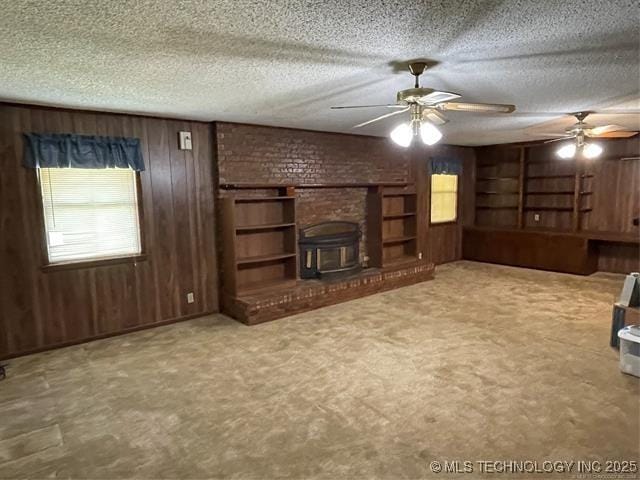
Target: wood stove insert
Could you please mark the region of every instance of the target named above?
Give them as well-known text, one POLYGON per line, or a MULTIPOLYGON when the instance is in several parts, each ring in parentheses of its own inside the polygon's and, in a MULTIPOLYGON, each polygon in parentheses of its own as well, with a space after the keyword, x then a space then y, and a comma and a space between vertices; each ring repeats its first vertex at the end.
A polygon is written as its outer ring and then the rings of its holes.
POLYGON ((300 230, 299 239, 300 265, 300 275, 301 279, 324 278, 335 278, 349 275, 360 270, 361 266, 359 260, 359 242, 361 234, 359 226, 356 222, 336 221, 330 221, 309 226, 300 230))

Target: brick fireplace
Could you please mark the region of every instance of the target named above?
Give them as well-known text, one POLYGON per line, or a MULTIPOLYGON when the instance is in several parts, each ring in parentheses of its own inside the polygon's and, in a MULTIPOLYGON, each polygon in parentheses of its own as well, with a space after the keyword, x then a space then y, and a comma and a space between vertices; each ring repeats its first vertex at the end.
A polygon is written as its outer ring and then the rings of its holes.
POLYGON ((418 254, 415 218, 423 218, 422 205, 417 201, 411 152, 396 147, 385 139, 350 135, 228 123, 216 123, 215 129, 221 234, 222 294, 222 311, 245 323, 253 324, 419 282, 432 278, 434 266, 418 254))

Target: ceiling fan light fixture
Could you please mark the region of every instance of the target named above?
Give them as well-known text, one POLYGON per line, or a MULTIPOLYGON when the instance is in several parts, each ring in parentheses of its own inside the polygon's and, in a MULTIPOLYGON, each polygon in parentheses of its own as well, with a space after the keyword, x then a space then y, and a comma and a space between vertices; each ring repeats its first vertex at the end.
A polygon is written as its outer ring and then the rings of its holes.
POLYGON ((569 159, 573 158, 576 152, 576 147, 575 143, 571 143, 563 146, 557 149, 556 153, 560 158, 565 159, 569 159))
POLYGON ((442 134, 438 128, 429 122, 423 121, 420 127, 420 135, 422 140, 425 144, 430 146, 435 144, 442 138, 442 134))
POLYGON ((410 123, 406 122, 407 123, 402 123, 392 130, 390 134, 391 139, 398 145, 405 148, 409 147, 412 142, 414 134, 410 123))
POLYGON ((588 143, 584 145, 582 153, 585 158, 589 159, 593 159, 599 157, 603 151, 603 148, 599 144, 593 143, 588 143))

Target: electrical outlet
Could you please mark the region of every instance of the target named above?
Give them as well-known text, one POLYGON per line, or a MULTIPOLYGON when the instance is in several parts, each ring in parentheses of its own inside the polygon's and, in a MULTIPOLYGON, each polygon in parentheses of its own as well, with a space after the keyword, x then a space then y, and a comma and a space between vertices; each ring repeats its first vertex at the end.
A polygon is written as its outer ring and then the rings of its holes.
POLYGON ((418 255, 418 259, 422 259, 422 252, 419 252, 418 255))
POLYGON ((194 296, 193 292, 189 292, 187 295, 187 301, 189 304, 194 303, 194 296))
POLYGON ((540 220, 540 214, 536 214, 538 213, 534 214, 534 221, 539 222, 540 220))

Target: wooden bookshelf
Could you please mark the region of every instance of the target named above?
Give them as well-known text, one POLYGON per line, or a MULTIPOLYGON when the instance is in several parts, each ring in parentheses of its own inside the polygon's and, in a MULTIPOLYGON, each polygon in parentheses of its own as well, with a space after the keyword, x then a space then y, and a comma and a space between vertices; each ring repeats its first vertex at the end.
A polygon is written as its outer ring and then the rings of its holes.
POLYGON ((490 155, 480 160, 476 166, 476 225, 517 228, 547 228, 553 225, 562 225, 568 230, 578 230, 582 222, 582 215, 591 211, 588 199, 592 194, 589 179, 593 178, 593 174, 588 172, 577 162, 556 161, 552 162, 529 158, 529 150, 521 146, 508 149, 488 149, 490 155))
POLYGON ((368 250, 371 266, 380 268, 401 263, 417 261, 417 194, 413 185, 408 185, 404 187, 388 187, 383 186, 369 189, 367 200, 367 226, 368 250))
POLYGON ((296 281, 298 273, 296 215, 295 210, 295 190, 291 188, 279 188, 274 188, 274 195, 248 196, 231 196, 221 199, 223 267, 222 282, 224 291, 231 296, 236 297, 264 289, 284 287, 296 281))
POLYGON ((476 219, 479 224, 491 224, 496 222, 507 225, 513 225, 517 224, 520 190, 520 159, 515 150, 502 151, 503 155, 497 156, 478 162, 476 168, 476 219))

